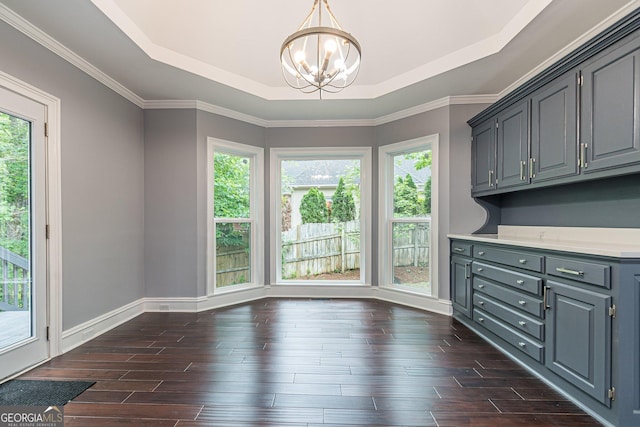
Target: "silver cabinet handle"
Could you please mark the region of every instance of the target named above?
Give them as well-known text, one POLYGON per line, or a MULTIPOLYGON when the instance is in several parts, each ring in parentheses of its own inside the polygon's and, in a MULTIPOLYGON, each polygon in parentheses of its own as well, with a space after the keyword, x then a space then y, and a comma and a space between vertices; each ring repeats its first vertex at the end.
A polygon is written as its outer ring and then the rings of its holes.
POLYGON ((484 271, 484 269, 482 268, 478 268, 477 271, 480 272, 484 271))
POLYGON ((536 159, 534 158, 530 158, 529 161, 529 178, 531 179, 535 178, 535 165, 536 159))
POLYGON ((493 179, 493 172, 494 174, 493 170, 489 170, 489 183, 490 187, 492 187, 494 186, 493 179))
POLYGON ((526 343, 524 342, 518 342, 518 346, 522 347, 520 348, 524 348, 526 347, 526 343))
POLYGON ((478 256, 482 256, 486 253, 483 251, 479 251, 478 254, 478 256))
POLYGON ((484 305, 484 302, 483 301, 479 301, 478 304, 482 306, 484 305))
POLYGON ((525 173, 525 168, 526 162, 524 161, 520 161, 520 177, 521 181, 525 181, 526 180, 525 173))
POLYGON ((588 148, 588 144, 584 143, 579 145, 581 150, 580 153, 580 167, 585 168, 587 168, 588 165, 587 160, 587 156, 586 152, 588 148))
POLYGON ((547 310, 551 308, 548 304, 548 294, 551 289, 549 286, 544 286, 543 291, 543 310, 547 310))
POLYGON ((484 318, 478 318, 479 323, 480 322, 484 322, 484 318))
POLYGON ((523 306, 526 305, 526 301, 522 300, 520 300, 519 299, 518 304, 523 306))
POLYGON ((584 276, 584 272, 583 271, 579 271, 567 269, 562 267, 558 267, 557 266, 556 271, 562 273, 569 274, 581 277, 584 276))
POLYGON ((482 289, 486 286, 484 284, 480 284, 479 283, 478 288, 482 289))
POLYGON ((520 321, 517 323, 521 326, 525 326, 526 324, 526 322, 524 321, 520 321))
POLYGON ((523 280, 517 280, 516 283, 520 285, 522 285, 526 282, 523 280))
POLYGON ((464 248, 454 247, 454 251, 461 253, 466 251, 465 250, 464 248))
POLYGON ((525 259, 519 259, 519 263, 522 264, 526 264, 527 262, 527 260, 525 259))
POLYGON ((465 279, 470 279, 471 275, 470 274, 470 264, 465 264, 465 279))

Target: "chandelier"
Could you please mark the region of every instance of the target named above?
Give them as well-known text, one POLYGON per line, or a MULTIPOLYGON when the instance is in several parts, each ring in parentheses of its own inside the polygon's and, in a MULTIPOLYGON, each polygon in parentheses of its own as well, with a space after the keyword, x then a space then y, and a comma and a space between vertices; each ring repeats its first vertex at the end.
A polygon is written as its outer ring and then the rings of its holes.
POLYGON ((280 52, 283 74, 288 85, 305 93, 320 91, 320 99, 323 92, 336 93, 353 83, 358 73, 361 59, 361 47, 357 40, 342 28, 331 11, 327 0, 314 0, 311 11, 300 26, 298 30, 285 39, 280 52), (323 25, 323 8, 329 21, 327 25, 323 25))

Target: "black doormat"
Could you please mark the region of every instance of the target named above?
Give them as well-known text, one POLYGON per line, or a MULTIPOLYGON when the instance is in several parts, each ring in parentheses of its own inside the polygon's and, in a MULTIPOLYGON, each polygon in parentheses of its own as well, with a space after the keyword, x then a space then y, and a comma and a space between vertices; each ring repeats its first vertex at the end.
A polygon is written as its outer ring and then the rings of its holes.
POLYGON ((96 382, 76 381, 52 381, 30 380, 12 380, 0 385, 0 406, 62 406, 74 398, 93 385, 96 382))

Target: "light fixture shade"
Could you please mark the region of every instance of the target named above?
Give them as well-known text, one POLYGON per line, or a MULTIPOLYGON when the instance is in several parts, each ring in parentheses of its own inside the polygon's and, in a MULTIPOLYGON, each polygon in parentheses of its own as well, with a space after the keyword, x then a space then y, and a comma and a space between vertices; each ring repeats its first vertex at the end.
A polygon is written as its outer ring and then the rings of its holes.
POLYGON ((298 30, 287 38, 282 45, 280 53, 284 78, 288 85, 305 93, 320 91, 320 98, 323 91, 333 93, 338 92, 352 84, 358 73, 361 60, 361 47, 357 40, 350 34, 343 30, 330 10, 327 0, 315 0, 311 11, 298 30), (322 13, 323 5, 329 20, 326 26, 322 26, 322 13), (315 11, 318 18, 313 19, 315 11))

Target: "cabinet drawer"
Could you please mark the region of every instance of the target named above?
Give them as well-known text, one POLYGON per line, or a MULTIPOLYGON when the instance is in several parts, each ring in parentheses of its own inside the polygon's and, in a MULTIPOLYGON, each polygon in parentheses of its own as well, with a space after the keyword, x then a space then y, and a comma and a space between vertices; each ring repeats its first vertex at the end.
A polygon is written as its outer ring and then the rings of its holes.
POLYGON ((609 289, 611 288, 610 278, 611 276, 611 268, 609 265, 570 259, 555 257, 547 257, 547 273, 554 276, 561 277, 598 286, 609 289))
POLYGON ((504 284, 516 289, 528 292, 532 294, 539 295, 541 294, 542 284, 542 279, 540 278, 482 263, 473 260, 472 265, 472 271, 474 275, 484 277, 504 284))
POLYGON ((539 340, 544 340, 544 324, 541 322, 530 317, 499 302, 479 293, 474 293, 473 299, 474 305, 502 320, 514 328, 531 336, 539 340))
POLYGON ((533 315, 542 318, 544 313, 542 300, 536 298, 527 294, 513 290, 503 286, 492 283, 477 276, 474 280, 473 288, 500 301, 533 315))
POLYGON ((474 307, 473 314, 474 321, 501 338, 519 350, 528 355, 537 361, 543 364, 544 350, 544 346, 525 336, 513 330, 503 323, 494 317, 474 307))
POLYGON ((543 272, 544 256, 532 254, 525 252, 521 252, 503 249, 499 249, 489 246, 475 245, 473 248, 473 256, 480 259, 520 268, 532 271, 539 272, 543 272))
POLYGON ((454 255, 463 255, 471 257, 472 255, 472 249, 473 245, 468 243, 465 243, 457 241, 452 241, 451 246, 451 253, 454 255))

